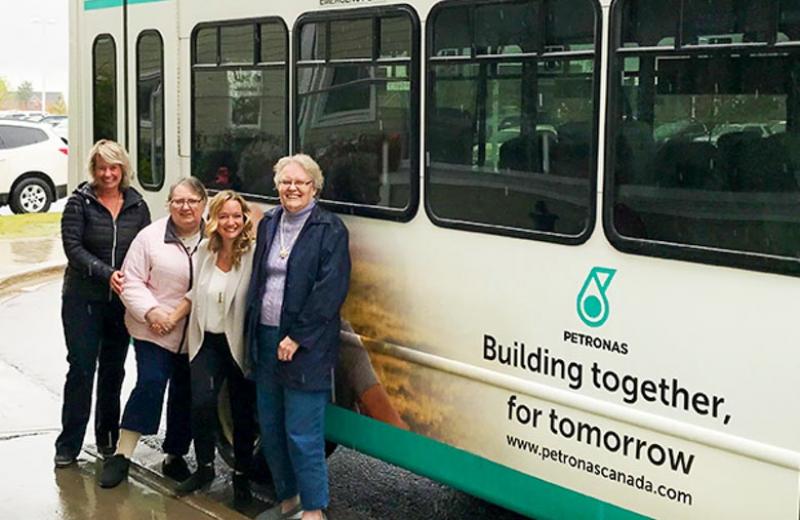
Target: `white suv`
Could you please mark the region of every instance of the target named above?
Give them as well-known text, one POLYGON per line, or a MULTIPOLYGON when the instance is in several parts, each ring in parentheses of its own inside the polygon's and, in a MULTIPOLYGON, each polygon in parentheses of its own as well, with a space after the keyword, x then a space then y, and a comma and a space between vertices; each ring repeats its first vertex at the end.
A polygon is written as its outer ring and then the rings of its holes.
POLYGON ((47 125, 10 120, 0 120, 0 205, 9 204, 13 213, 27 213, 46 212, 53 201, 66 196, 68 163, 68 148, 66 143, 54 133, 51 127, 47 125))

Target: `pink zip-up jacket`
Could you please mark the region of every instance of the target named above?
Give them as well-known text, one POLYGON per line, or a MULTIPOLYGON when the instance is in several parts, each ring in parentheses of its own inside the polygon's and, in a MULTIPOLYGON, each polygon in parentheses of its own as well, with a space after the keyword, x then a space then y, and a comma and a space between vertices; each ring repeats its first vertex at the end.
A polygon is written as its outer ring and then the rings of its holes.
POLYGON ((191 288, 193 273, 193 256, 198 247, 187 249, 176 234, 174 226, 168 216, 154 222, 140 231, 132 243, 123 263, 124 284, 121 298, 126 308, 125 323, 129 332, 133 338, 154 343, 174 353, 187 351, 183 348, 186 318, 177 323, 171 333, 161 336, 151 331, 146 322, 145 316, 153 307, 161 306, 171 312, 191 288))

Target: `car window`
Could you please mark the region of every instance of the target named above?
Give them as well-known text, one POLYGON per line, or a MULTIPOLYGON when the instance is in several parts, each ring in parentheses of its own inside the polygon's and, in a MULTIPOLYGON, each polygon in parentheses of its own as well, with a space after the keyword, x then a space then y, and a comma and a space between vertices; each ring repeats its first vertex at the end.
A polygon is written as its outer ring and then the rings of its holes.
POLYGON ((0 146, 5 149, 16 148, 43 142, 48 140, 47 134, 43 131, 35 128, 21 127, 6 125, 0 125, 0 146))

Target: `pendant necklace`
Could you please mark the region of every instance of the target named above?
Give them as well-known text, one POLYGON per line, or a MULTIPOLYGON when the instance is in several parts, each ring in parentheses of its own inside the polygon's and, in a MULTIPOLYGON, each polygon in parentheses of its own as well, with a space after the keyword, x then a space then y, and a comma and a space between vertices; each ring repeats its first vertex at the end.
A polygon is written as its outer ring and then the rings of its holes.
POLYGON ((281 259, 285 259, 289 256, 291 247, 298 236, 295 236, 288 245, 284 244, 285 224, 283 214, 281 217, 279 229, 279 240, 280 244, 279 255, 281 259))

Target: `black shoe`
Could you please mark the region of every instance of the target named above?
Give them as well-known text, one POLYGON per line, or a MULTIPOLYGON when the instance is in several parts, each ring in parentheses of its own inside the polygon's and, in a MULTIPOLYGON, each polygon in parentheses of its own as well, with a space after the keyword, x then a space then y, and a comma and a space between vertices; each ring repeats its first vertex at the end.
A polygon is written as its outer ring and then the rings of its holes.
POLYGON ((103 488, 111 488, 115 487, 128 477, 129 468, 130 464, 130 460, 120 453, 109 458, 104 461, 101 473, 99 479, 99 485, 103 488))
POLYGON ((56 468, 64 468, 70 466, 76 462, 76 457, 68 454, 62 453, 57 452, 54 458, 54 463, 56 468))
POLYGON ((195 472, 191 474, 188 478, 178 484, 175 489, 178 494, 188 494, 204 487, 212 482, 215 477, 215 473, 213 465, 200 465, 195 472))
POLYGON ((182 456, 172 456, 168 455, 162 463, 162 474, 171 479, 181 483, 186 480, 192 475, 185 461, 182 456))
POLYGON ((252 498, 252 494, 248 477, 245 473, 234 473, 233 478, 234 504, 239 505, 243 505, 249 503, 252 498))

